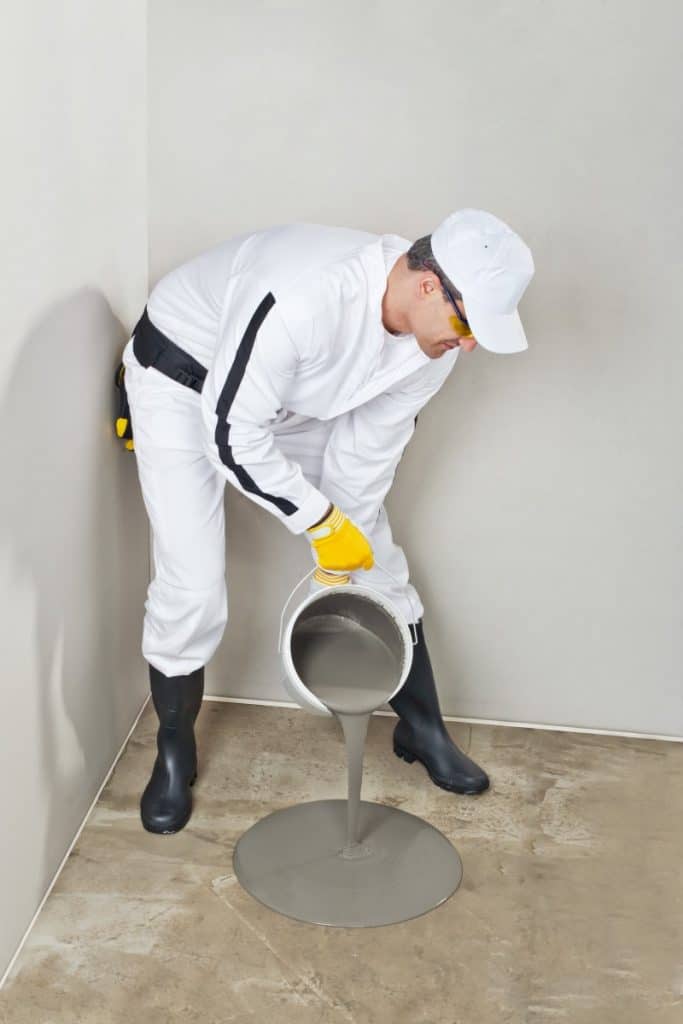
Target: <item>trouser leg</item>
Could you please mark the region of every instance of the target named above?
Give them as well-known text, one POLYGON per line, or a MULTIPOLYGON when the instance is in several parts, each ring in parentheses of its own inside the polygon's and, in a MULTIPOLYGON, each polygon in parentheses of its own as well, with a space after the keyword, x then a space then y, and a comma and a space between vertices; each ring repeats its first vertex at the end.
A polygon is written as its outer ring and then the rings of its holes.
POLYGON ((193 726, 202 702, 205 666, 221 641, 228 615, 225 569, 224 478, 215 471, 204 454, 199 394, 173 381, 151 367, 145 368, 138 363, 129 341, 123 357, 141 491, 152 531, 153 577, 148 587, 143 625, 142 652, 149 665, 150 685, 154 707, 158 716, 157 753, 150 778, 139 801, 143 827, 154 833, 173 833, 186 826, 192 811, 191 787, 197 774, 197 752, 193 726))
POLYGON ((410 580, 408 562, 404 549, 394 540, 386 508, 382 504, 374 527, 367 535, 373 550, 375 564, 371 570, 357 570, 351 574, 354 582, 365 585, 377 590, 394 602, 410 624, 422 619, 424 609, 419 593, 410 580))
POLYGON ((141 368, 129 344, 124 351, 127 388, 133 426, 139 480, 152 531, 153 578, 147 590, 141 653, 152 666, 167 676, 184 676, 206 665, 222 639, 228 616, 228 601, 225 571, 224 477, 215 470, 204 453, 203 431, 198 394, 164 376, 152 367, 141 368))
MULTIPOLYGON (((393 602, 409 623, 417 622, 424 615, 424 609, 419 593, 410 580, 408 562, 403 548, 394 541, 386 507, 382 505, 373 529, 365 532, 372 548, 375 562, 371 570, 360 569, 350 573, 353 583, 364 585, 378 591, 393 602)), ((311 579, 309 587, 309 593, 324 589, 325 585, 311 579)), ((312 548, 312 559, 316 562, 315 553, 312 548)))

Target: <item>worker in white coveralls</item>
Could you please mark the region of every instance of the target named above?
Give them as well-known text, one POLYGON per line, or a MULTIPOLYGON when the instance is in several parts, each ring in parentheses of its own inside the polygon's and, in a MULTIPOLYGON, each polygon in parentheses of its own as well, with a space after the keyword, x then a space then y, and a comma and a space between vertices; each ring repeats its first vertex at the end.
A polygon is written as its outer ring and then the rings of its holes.
POLYGON ((393 540, 384 501, 421 409, 446 381, 461 351, 471 352, 478 343, 493 352, 512 353, 528 348, 517 305, 535 271, 530 249, 505 223, 486 211, 463 208, 445 219, 433 233, 412 243, 396 235, 299 223, 246 233, 217 246, 168 273, 156 284, 124 353, 116 378, 123 404, 116 430, 135 452, 143 498, 152 527, 154 575, 145 602, 142 653, 149 665, 151 692, 159 723, 156 761, 140 802, 143 826, 154 833, 174 833, 189 821, 197 763, 194 723, 202 702, 205 666, 217 649, 228 619, 223 496, 226 480, 309 544, 317 571, 308 584, 313 591, 329 584, 325 572, 350 571, 351 579, 384 592, 415 625, 418 641, 408 679, 391 704, 399 717, 393 736, 394 753, 408 761, 420 760, 436 785, 455 793, 479 793, 490 785, 486 773, 454 744, 443 722, 423 630, 423 604, 410 581, 405 551, 393 540), (375 559, 393 575, 395 581, 373 564, 375 559))

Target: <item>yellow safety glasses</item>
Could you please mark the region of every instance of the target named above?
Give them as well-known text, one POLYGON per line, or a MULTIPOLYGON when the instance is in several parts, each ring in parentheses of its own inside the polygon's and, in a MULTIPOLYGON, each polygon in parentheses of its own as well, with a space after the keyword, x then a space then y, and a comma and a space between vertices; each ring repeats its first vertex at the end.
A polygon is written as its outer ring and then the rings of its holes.
POLYGON ((449 316, 449 322, 454 332, 461 338, 473 337, 473 333, 467 320, 457 307, 455 297, 442 279, 441 284, 444 291, 455 311, 455 316, 449 316))

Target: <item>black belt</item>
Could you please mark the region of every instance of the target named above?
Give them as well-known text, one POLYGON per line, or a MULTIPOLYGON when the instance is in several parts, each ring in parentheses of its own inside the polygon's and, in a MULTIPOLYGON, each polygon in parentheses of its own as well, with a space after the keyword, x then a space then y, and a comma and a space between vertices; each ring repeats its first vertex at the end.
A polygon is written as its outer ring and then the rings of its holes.
POLYGON ((143 313, 134 330, 133 351, 140 364, 146 367, 153 367, 179 383, 201 393, 207 369, 160 331, 150 320, 145 306, 143 313))

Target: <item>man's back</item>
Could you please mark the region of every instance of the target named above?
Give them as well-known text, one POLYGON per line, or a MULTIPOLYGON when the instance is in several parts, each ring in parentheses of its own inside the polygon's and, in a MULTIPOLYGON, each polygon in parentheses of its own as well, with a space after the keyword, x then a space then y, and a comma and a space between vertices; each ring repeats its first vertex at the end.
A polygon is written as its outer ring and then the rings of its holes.
POLYGON ((225 307, 229 281, 236 275, 246 274, 263 283, 263 294, 285 287, 303 273, 336 261, 380 237, 374 234, 354 229, 305 223, 295 223, 237 235, 189 260, 162 277, 150 294, 147 305, 150 318, 164 333, 206 366, 211 366, 222 316, 230 312, 225 307))

